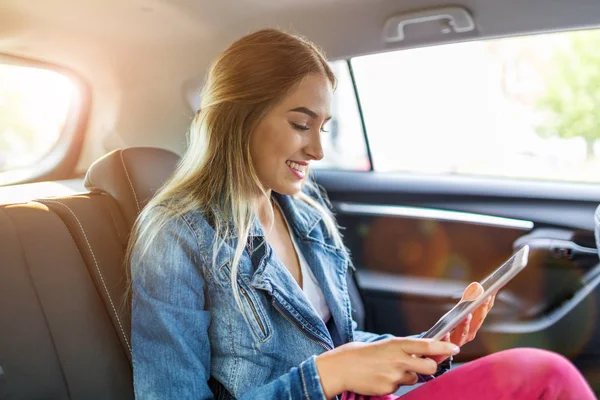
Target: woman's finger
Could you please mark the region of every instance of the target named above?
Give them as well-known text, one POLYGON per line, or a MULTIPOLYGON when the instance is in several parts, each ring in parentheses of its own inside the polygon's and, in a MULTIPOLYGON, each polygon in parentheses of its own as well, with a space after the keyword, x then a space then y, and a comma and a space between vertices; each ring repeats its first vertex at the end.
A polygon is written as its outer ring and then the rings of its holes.
POLYGON ((472 314, 468 314, 468 315, 455 329, 452 333, 451 338, 451 342, 459 346, 459 347, 463 345, 467 342, 468 334, 469 336, 470 327, 472 319, 472 314))
POLYGON ((473 319, 471 323, 468 341, 472 341, 475 337, 477 333, 484 321, 486 317, 489 310, 489 305, 492 299, 490 297, 481 305, 477 308, 473 314, 473 319))
POLYGON ((414 372, 406 371, 402 379, 399 383, 402 386, 410 386, 416 384, 418 381, 418 377, 416 373, 414 372))
POLYGON ((491 299, 490 303, 488 307, 488 313, 489 311, 493 307, 495 300, 495 299, 497 292, 494 292, 491 297, 491 299))
MULTIPOLYGON (((431 356, 427 357, 433 360, 438 364, 442 362, 448 358, 448 356, 444 356, 431 356)), ((442 342, 450 342, 454 343, 451 340, 451 333, 447 333, 439 340, 442 342)))

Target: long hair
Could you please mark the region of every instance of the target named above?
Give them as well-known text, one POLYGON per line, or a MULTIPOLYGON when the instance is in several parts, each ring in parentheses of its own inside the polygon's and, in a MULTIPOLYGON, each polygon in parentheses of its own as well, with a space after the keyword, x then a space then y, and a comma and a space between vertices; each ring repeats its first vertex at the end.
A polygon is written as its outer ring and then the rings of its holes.
MULTIPOLYGON (((214 272, 218 252, 232 234, 238 237, 230 267, 232 288, 237 305, 242 311, 242 304, 237 285, 238 268, 255 216, 254 209, 259 196, 268 196, 254 169, 250 153, 250 136, 267 112, 282 99, 307 75, 316 74, 325 77, 335 89, 336 80, 322 52, 307 40, 273 29, 265 29, 245 36, 233 43, 212 63, 201 96, 201 104, 189 131, 189 145, 175 172, 144 208, 134 224, 126 254, 127 269, 128 273, 134 248, 143 257, 162 228, 170 220, 193 210, 200 210, 211 219, 215 234, 212 250, 212 266, 214 272), (167 207, 157 207, 160 203, 167 207)), ((328 232, 339 247, 344 248, 337 225, 329 209, 300 191, 296 197, 308 203, 322 213, 328 232)), ((131 279, 128 279, 128 295, 131 288, 131 279)), ((307 178, 305 185, 312 185, 307 178)))

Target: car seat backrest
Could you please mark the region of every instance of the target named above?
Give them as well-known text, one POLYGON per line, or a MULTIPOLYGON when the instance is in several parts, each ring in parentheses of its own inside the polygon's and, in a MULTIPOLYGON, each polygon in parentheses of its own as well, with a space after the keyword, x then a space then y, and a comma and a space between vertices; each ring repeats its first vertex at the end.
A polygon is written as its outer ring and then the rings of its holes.
POLYGON ((154 148, 132 148, 112 152, 96 162, 88 172, 86 183, 90 193, 43 199, 27 203, 0 206, 0 399, 9 398, 30 399, 41 398, 64 399, 133 399, 131 360, 129 305, 124 297, 126 284, 123 260, 130 229, 140 209, 173 171, 178 160, 174 153, 154 148))
POLYGON ((148 147, 117 149, 97 160, 89 169, 85 179, 85 186, 91 193, 61 198, 39 200, 59 215, 70 231, 86 263, 88 269, 106 306, 106 310, 113 323, 127 357, 131 360, 130 323, 130 306, 126 294, 126 275, 124 257, 131 228, 139 212, 156 191, 172 173, 179 158, 176 154, 163 149, 148 147))
POLYGON ((86 264, 71 233, 59 216, 42 203, 32 203, 0 206, 0 399, 129 399, 133 397, 131 367, 115 332, 114 326, 105 310, 105 305, 92 279, 87 271, 86 264))

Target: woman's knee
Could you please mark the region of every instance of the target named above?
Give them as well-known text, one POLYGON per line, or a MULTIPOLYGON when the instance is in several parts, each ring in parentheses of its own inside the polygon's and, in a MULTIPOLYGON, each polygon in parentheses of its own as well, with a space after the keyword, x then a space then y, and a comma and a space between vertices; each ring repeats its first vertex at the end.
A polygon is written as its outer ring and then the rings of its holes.
POLYGON ((565 357, 560 354, 546 350, 533 348, 518 348, 500 352, 499 368, 518 374, 522 374, 522 378, 527 380, 534 379, 538 381, 552 381, 558 377, 562 380, 569 380, 569 377, 576 378, 580 373, 574 365, 565 357))
POLYGON ((549 370, 558 370, 575 368, 571 362, 565 357, 560 354, 548 350, 533 348, 515 348, 497 353, 503 361, 500 362, 508 364, 507 367, 513 367, 519 369, 528 369, 535 366, 543 367, 549 370))

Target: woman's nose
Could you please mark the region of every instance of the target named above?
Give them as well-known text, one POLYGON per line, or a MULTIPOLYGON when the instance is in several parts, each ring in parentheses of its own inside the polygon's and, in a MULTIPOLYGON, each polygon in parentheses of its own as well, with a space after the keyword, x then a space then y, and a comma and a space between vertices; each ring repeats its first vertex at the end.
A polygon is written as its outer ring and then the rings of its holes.
POLYGON ((312 134, 309 142, 305 149, 305 151, 312 159, 317 160, 321 160, 324 156, 320 135, 320 131, 315 134, 312 134))

